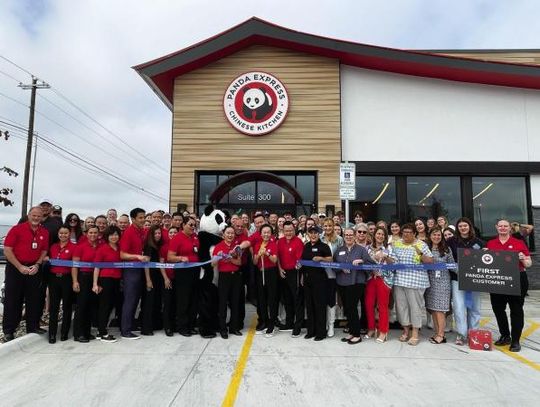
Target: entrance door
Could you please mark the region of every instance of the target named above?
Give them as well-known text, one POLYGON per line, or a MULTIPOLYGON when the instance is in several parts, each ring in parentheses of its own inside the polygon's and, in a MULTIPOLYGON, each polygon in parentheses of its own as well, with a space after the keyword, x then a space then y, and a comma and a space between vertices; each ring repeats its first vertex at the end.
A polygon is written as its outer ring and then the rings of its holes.
POLYGON ((227 209, 232 213, 243 211, 253 213, 258 210, 278 213, 289 212, 297 216, 314 212, 317 206, 316 195, 316 173, 307 171, 284 172, 274 173, 259 171, 236 172, 232 171, 220 172, 198 171, 196 175, 197 179, 197 188, 194 202, 197 213, 201 214, 209 203, 216 207, 227 209))

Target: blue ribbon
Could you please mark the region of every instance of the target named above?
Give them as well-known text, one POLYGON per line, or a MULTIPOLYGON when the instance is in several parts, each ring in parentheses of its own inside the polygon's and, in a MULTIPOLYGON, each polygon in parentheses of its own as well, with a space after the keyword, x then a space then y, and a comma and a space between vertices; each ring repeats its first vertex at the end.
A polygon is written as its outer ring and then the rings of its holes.
POLYGON ((171 263, 149 262, 87 262, 67 260, 50 259, 49 262, 52 266, 86 268, 112 268, 117 269, 152 268, 175 269, 179 269, 199 267, 209 264, 213 261, 221 260, 231 256, 214 256, 212 259, 204 262, 191 262, 171 263))
POLYGON ((397 263, 380 265, 382 264, 361 264, 356 266, 349 263, 325 262, 324 261, 318 262, 306 260, 300 260, 299 264, 303 266, 340 269, 359 270, 420 270, 429 271, 440 270, 457 269, 457 263, 442 263, 420 264, 409 264, 397 263))

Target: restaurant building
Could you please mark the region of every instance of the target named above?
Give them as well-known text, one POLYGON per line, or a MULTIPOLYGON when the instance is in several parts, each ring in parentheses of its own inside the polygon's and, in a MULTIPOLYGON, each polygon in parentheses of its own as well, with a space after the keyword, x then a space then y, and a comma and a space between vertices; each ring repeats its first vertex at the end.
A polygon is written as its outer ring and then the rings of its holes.
POLYGON ((339 163, 346 161, 356 164, 356 199, 350 202, 351 213, 362 210, 367 220, 390 219, 409 220, 415 217, 445 215, 453 222, 461 215, 471 217, 484 237, 493 235, 495 219, 503 216, 522 223, 540 223, 540 51, 416 51, 392 49, 327 38, 283 28, 256 18, 252 18, 220 34, 182 50, 133 67, 172 112, 172 147, 170 200, 173 210, 177 205, 199 212, 210 202, 233 211, 263 209, 296 213, 333 212, 342 208, 339 192, 339 163))

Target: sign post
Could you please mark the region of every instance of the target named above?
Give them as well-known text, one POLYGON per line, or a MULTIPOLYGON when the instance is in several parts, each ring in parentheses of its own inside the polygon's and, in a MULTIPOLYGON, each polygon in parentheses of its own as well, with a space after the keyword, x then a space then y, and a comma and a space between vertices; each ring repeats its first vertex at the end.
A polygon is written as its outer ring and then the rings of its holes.
POLYGON ((347 227, 349 220, 349 200, 353 200, 356 199, 355 178, 356 178, 355 163, 350 163, 346 162, 340 164, 340 199, 345 201, 345 223, 347 227))
POLYGON ((497 294, 514 295, 521 295, 520 278, 520 272, 518 264, 518 255, 516 252, 466 249, 458 249, 458 278, 460 290, 486 292, 497 294))

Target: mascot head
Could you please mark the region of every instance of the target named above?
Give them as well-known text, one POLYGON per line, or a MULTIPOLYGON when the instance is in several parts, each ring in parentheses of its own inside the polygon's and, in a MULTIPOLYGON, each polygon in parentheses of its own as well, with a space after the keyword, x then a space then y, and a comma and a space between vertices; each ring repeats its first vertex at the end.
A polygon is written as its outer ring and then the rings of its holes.
POLYGON ((215 235, 220 236, 227 225, 226 220, 226 214, 222 211, 218 209, 215 209, 212 205, 208 205, 205 209, 204 213, 200 219, 200 231, 208 232, 215 235))

